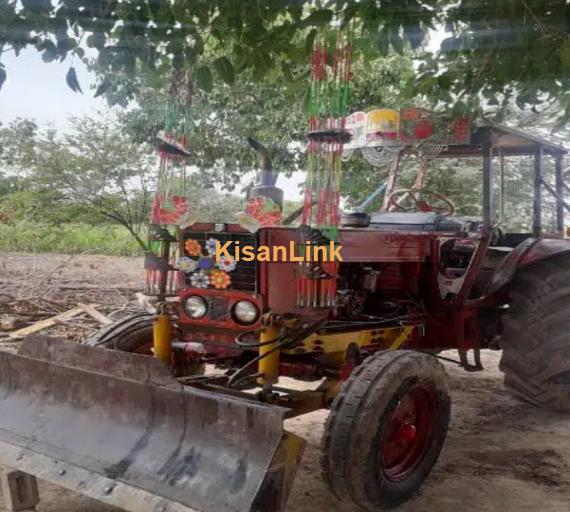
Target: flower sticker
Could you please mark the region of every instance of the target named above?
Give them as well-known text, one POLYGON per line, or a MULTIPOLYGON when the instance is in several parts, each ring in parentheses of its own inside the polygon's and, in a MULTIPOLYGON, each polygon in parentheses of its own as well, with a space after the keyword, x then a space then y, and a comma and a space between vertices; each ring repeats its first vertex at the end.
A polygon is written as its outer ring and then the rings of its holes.
POLYGON ((200 244, 197 240, 192 239, 188 239, 185 243, 185 249, 187 253, 191 256, 200 256, 202 253, 202 248, 200 244))
POLYGON ((225 256, 222 256, 217 262, 218 268, 226 272, 232 272, 237 267, 237 263, 233 258, 225 256))
POLYGON ((208 254, 213 255, 216 253, 216 249, 218 241, 216 239, 212 238, 208 238, 205 243, 206 250, 208 254))
POLYGON ((182 257, 177 260, 175 265, 177 269, 186 272, 191 272, 195 271, 198 267, 198 262, 190 258, 186 257, 182 257))
POLYGON ((212 285, 217 289, 227 289, 231 282, 231 278, 225 271, 221 270, 213 270, 210 275, 210 281, 212 285))
POLYGON ((200 271, 195 273, 190 276, 190 280, 192 287, 197 288, 208 288, 210 282, 210 278, 207 273, 203 272, 204 271, 200 271))

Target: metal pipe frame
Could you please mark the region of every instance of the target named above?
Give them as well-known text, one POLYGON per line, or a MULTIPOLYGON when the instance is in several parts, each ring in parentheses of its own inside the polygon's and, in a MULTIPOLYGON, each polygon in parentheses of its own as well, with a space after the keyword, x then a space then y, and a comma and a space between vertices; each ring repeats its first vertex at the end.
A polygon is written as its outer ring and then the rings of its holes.
POLYGON ((541 146, 535 153, 534 158, 534 184, 533 207, 533 213, 532 232, 534 237, 539 237, 542 232, 542 194, 543 172, 543 150, 541 146))
POLYGON ((493 148, 489 142, 485 142, 482 149, 483 151, 483 225, 485 232, 490 232, 492 225, 492 214, 493 210, 492 203, 492 166, 493 148))
POLYGON ((564 211, 566 204, 564 198, 564 189, 563 162, 563 155, 556 155, 555 162, 555 175, 556 183, 555 181, 556 197, 556 225, 558 234, 563 235, 565 234, 565 226, 564 211))

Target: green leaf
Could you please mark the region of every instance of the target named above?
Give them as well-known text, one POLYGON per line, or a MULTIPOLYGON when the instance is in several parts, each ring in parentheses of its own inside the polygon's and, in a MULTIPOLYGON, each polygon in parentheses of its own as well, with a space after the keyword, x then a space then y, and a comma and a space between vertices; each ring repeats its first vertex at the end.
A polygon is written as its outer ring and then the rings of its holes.
POLYGON ((220 57, 215 60, 213 64, 216 71, 219 74, 223 81, 229 85, 233 85, 235 81, 235 71, 233 66, 229 59, 225 57, 220 57))
POLYGON ((94 33, 89 35, 86 40, 86 43, 88 47, 101 49, 105 44, 106 38, 105 34, 101 32, 96 32, 94 33))
POLYGON ((72 91, 82 93, 82 91, 77 78, 76 72, 74 66, 70 67, 66 75, 66 82, 72 91))
POLYGON ((317 30, 316 29, 312 29, 307 36, 305 40, 305 42, 304 49, 306 54, 310 54, 313 48, 314 42, 317 34, 317 30))
POLYGON ((52 48, 49 48, 45 50, 42 54, 42 60, 47 63, 51 62, 55 59, 57 58, 58 54, 55 48, 56 47, 52 48))
POLYGON ((99 84, 93 97, 98 97, 102 95, 109 89, 112 84, 111 80, 107 77, 99 84))
POLYGON ((410 43, 411 46, 414 50, 420 47, 424 39, 425 35, 424 31, 420 27, 419 25, 404 27, 404 34, 410 43))
POLYGON ((46 12, 51 10, 52 6, 50 0, 22 0, 22 5, 26 8, 36 12, 46 12))
POLYGON ((333 12, 328 9, 322 9, 313 12, 306 18, 301 21, 301 26, 321 26, 329 24, 332 20, 333 16, 333 12))
POLYGON ((199 67, 196 71, 195 76, 196 82, 199 88, 207 92, 212 91, 213 87, 213 76, 211 71, 209 67, 205 65, 199 67))
POLYGON ((389 54, 389 42, 388 33, 386 30, 382 30, 377 34, 376 45, 378 50, 381 55, 385 57, 389 54))
POLYGON ((6 80, 7 76, 7 74, 4 67, 0 63, 0 91, 6 80))
POLYGON ((400 55, 403 55, 404 52, 403 41, 399 34, 396 32, 392 32, 390 38, 390 42, 395 51, 400 55))
POLYGON ((564 70, 566 70, 570 69, 570 41, 566 40, 563 44, 559 49, 560 59, 564 70))

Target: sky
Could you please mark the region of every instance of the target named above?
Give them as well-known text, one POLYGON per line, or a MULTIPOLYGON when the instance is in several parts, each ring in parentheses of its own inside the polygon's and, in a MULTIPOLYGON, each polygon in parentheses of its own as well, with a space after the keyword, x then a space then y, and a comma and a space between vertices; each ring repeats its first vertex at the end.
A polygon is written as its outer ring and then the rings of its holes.
MULTIPOLYGON (((48 63, 43 62, 39 53, 32 49, 24 50, 17 58, 12 51, 2 54, 2 62, 6 67, 7 79, 0 91, 0 122, 3 126, 18 117, 34 119, 40 124, 52 126, 61 131, 70 130, 69 118, 73 116, 93 115, 97 116, 110 111, 104 98, 93 98, 95 78, 78 58, 73 64, 84 94, 75 93, 66 85, 65 76, 72 62, 68 59, 63 62, 55 61, 48 63)), ((280 176, 276 184, 284 190, 286 200, 300 200, 299 183, 303 182, 305 173, 297 173, 293 176, 288 178, 280 176)), ((250 182, 250 177, 243 183, 250 182)))
POLYGON ((0 122, 4 124, 18 117, 32 118, 42 124, 48 123, 53 124, 56 128, 65 130, 69 126, 67 120, 69 116, 78 116, 90 113, 94 115, 99 110, 107 109, 106 102, 101 98, 93 98, 93 91, 89 86, 95 83, 94 77, 78 59, 74 63, 79 82, 83 90, 84 94, 75 93, 66 85, 65 76, 71 64, 69 58, 62 62, 56 61, 48 63, 43 62, 39 53, 32 49, 22 51, 17 58, 12 51, 2 54, 2 61, 6 68, 7 74, 7 79, 0 93, 0 122))

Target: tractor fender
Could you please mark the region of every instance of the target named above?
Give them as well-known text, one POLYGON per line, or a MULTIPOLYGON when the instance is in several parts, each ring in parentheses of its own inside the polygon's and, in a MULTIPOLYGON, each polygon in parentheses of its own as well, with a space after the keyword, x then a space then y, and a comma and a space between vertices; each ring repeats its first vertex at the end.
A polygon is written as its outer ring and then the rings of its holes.
POLYGON ((490 295, 494 293, 510 282, 513 278, 518 270, 525 268, 533 264, 563 253, 570 253, 570 240, 565 239, 529 238, 517 246, 499 265, 496 269, 485 291, 485 295, 490 295))

